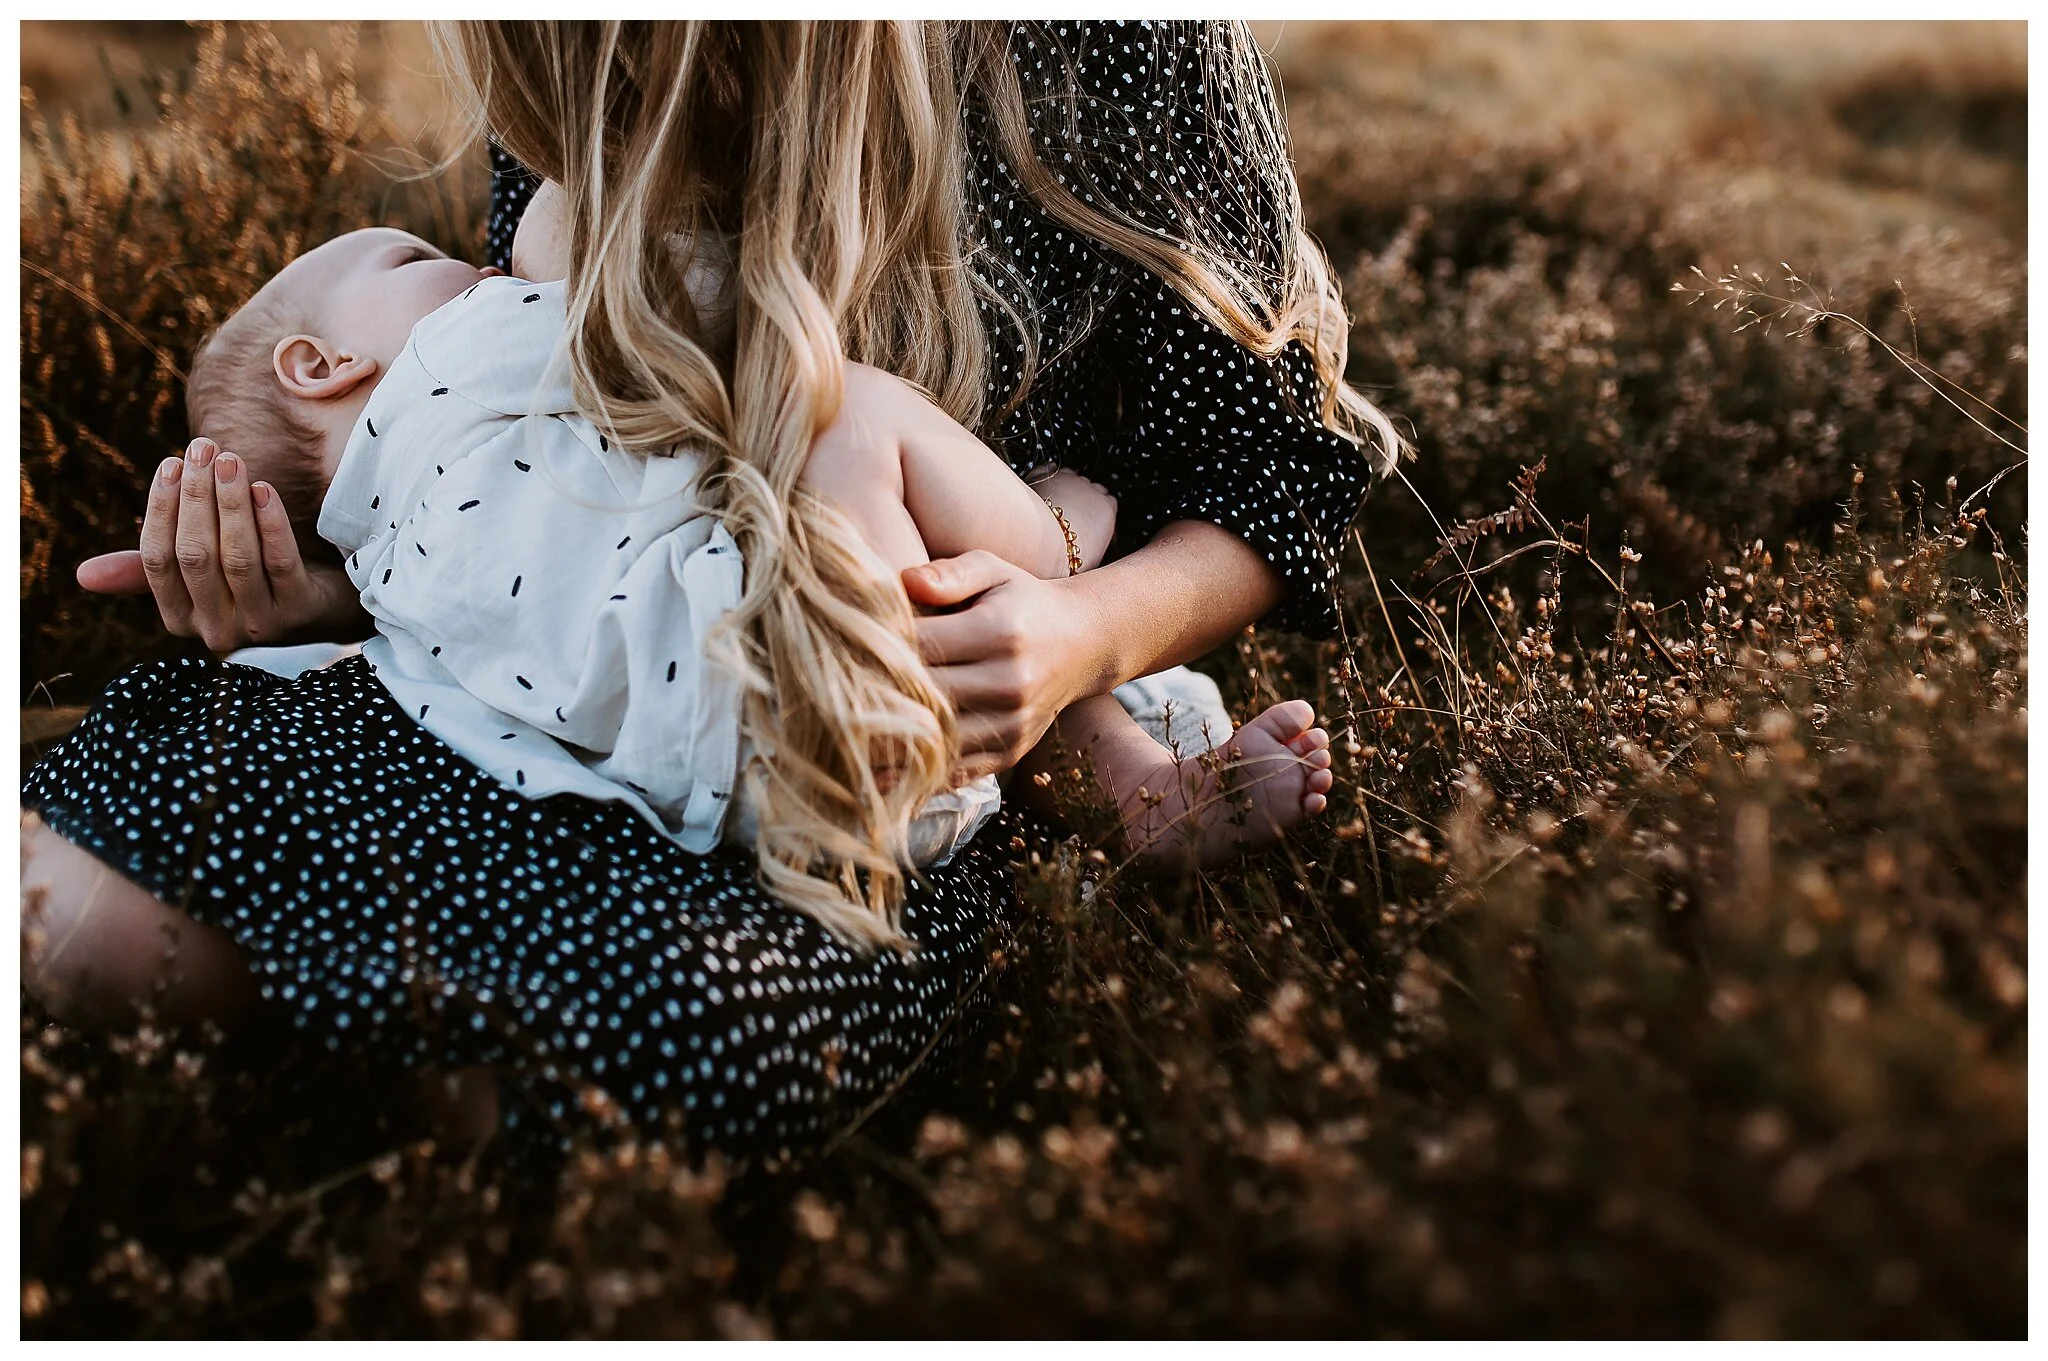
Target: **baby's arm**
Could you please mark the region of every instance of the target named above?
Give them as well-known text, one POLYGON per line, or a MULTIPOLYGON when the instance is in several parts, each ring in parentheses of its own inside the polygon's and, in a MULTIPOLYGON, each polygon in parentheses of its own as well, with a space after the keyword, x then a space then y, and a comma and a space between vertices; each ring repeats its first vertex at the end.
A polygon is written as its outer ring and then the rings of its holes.
POLYGON ((1070 568, 1067 538, 1047 503, 1059 505, 1073 531, 1083 569, 1098 566, 1114 530, 1115 500, 1106 491, 1073 474, 1058 474, 1041 485, 1044 495, 1022 482, 996 454, 908 383, 868 366, 848 364, 842 412, 814 444, 804 483, 853 519, 869 543, 895 570, 980 549, 1044 578, 1065 577, 1070 568))
POLYGON ((515 232, 511 255, 512 274, 535 283, 566 278, 568 259, 566 197, 560 185, 552 180, 544 180, 528 202, 515 232))

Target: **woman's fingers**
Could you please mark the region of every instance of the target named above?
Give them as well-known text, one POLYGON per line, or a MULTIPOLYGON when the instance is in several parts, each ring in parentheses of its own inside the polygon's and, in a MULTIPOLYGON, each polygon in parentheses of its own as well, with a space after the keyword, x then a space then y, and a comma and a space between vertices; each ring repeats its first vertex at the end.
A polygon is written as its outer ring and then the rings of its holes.
POLYGON ((1020 700, 1015 669, 1002 661, 977 661, 938 667, 932 671, 934 681, 946 693, 960 716, 1008 714, 1017 708, 1020 700))
POLYGON ((264 640, 268 634, 264 624, 270 612, 271 588, 265 570, 265 551, 251 499, 252 493, 243 462, 236 454, 223 450, 213 461, 216 503, 220 534, 219 551, 221 568, 235 607, 239 609, 252 640, 264 640))
POLYGON ((1023 570, 989 552, 976 550, 953 558, 940 559, 903 570, 902 580, 907 593, 914 604, 930 607, 954 606, 1017 576, 1029 576, 1023 570))
POLYGON ((260 538, 264 569, 271 580, 273 590, 282 595, 281 586, 302 574, 302 564, 296 536, 281 498, 272 486, 265 482, 256 482, 251 489, 255 522, 260 538))
POLYGON ((319 636, 349 638, 363 636, 353 631, 367 625, 356 588, 342 567, 309 566, 303 559, 296 533, 280 494, 270 484, 258 482, 250 488, 273 607, 272 626, 265 639, 287 636, 315 628, 329 630, 319 636))
POLYGON ((1008 750, 1015 735, 1016 725, 1004 718, 974 714, 961 715, 956 727, 962 757, 1003 753, 1008 750))
POLYGON ((76 579, 81 588, 93 593, 110 594, 138 594, 150 591, 151 587, 143 565, 142 554, 136 550, 123 550, 90 558, 80 563, 75 570, 76 579))
POLYGON ((141 537, 139 554, 147 586, 154 597, 165 626, 171 633, 188 636, 193 632, 191 625, 192 603, 181 574, 177 554, 177 539, 184 459, 172 458, 162 463, 150 489, 141 537))
POLYGON ((982 713, 963 711, 956 719, 956 732, 959 746, 954 778, 959 784, 986 774, 1008 770, 1021 760, 1041 734, 1027 733, 1018 715, 1014 713, 982 713))
MULTIPOLYGON (((1028 613, 1016 608, 1025 602, 1012 598, 1011 592, 1000 592, 948 614, 923 616, 914 621, 921 658, 929 666, 952 666, 994 659, 1015 659, 1043 645, 1046 639, 1034 637, 1028 613)), ((969 597, 982 595, 987 588, 979 588, 969 597)))
POLYGON ((303 562, 295 532, 280 494, 268 483, 256 483, 252 489, 257 528, 260 533, 264 565, 280 631, 290 631, 314 623, 330 610, 322 584, 303 562))
POLYGON ((190 599, 192 628, 211 648, 231 645, 225 629, 233 614, 232 596, 220 562, 220 529, 212 463, 220 450, 210 440, 197 439, 189 447, 180 483, 175 552, 180 575, 190 599))
POLYGON ((989 721, 969 718, 962 721, 958 728, 960 743, 959 754, 952 777, 955 788, 985 775, 998 774, 1013 767, 1022 756, 1005 740, 1002 725, 989 721))
POLYGON ((962 613, 921 617, 913 622, 921 658, 928 667, 954 667, 985 659, 991 651, 988 629, 973 610, 962 613))

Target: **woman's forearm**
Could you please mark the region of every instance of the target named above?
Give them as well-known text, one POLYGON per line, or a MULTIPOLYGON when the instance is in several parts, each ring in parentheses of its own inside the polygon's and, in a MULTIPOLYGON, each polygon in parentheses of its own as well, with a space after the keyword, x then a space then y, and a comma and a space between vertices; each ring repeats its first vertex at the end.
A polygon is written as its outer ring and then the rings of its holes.
POLYGON ((1230 531, 1205 522, 1185 521, 1172 523, 1138 551, 1067 582, 1096 646, 1096 672, 1091 693, 1102 693, 1136 677, 1193 660, 1220 644, 1279 604, 1282 592, 1278 574, 1257 551, 1230 531))

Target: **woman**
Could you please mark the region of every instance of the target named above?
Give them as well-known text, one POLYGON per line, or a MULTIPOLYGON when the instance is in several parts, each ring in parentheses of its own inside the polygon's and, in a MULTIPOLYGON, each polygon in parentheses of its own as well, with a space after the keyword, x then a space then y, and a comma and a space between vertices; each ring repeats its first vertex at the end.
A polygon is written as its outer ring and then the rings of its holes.
MULTIPOLYGON (((1256 618, 1319 633, 1331 627, 1334 554, 1371 474, 1361 427, 1390 459, 1399 445, 1387 423, 1342 385, 1344 322, 1320 254, 1304 234, 1268 77, 1241 26, 1083 23, 833 26, 504 25, 457 32, 493 128, 530 160, 572 153, 549 142, 548 100, 606 85, 650 105, 667 96, 645 73, 669 71, 697 130, 672 182, 682 224, 739 228, 745 279, 754 158, 769 155, 760 107, 795 138, 834 127, 849 103, 907 98, 905 158, 964 185, 949 233, 926 244, 928 267, 879 285, 846 260, 835 321, 850 358, 897 360, 1020 470, 1059 461, 1119 495, 1121 561, 1068 582, 1039 582, 984 554, 934 563, 904 576, 916 604, 960 609, 919 621, 920 648, 957 712, 964 777, 1009 768, 1074 700, 1201 654, 1256 618)), ((691 857, 618 810, 564 798, 529 803, 467 766, 397 710, 357 660, 289 681, 193 661, 139 668, 120 679, 77 736, 28 778, 26 799, 50 824, 29 832, 24 876, 65 945, 42 956, 44 986, 60 992, 94 955, 95 932, 173 929, 185 970, 209 975, 172 1002, 273 1000, 327 1042, 416 1062, 504 1064, 596 1084, 639 1119, 678 1109, 699 1140, 769 1148, 811 1140, 878 1096, 946 1036, 1016 906, 1002 855, 1014 830, 999 823, 912 893, 902 919, 917 956, 860 958, 760 891, 743 856, 691 857)), ((171 628, 226 646, 344 617, 330 582, 221 536, 250 493, 200 447, 172 504, 152 504, 139 565, 171 628)), ((533 180, 499 160, 490 249, 502 258, 533 180)), ((590 260, 604 217, 587 181, 571 205, 572 259, 590 260)), ((821 186, 839 210, 833 231, 862 220, 860 182, 821 186)), ((796 222, 786 232, 816 285, 828 254, 796 222)), ((137 585, 133 561, 82 568, 88 585, 137 585)), ((931 225, 884 221, 859 228, 878 241, 931 225)))

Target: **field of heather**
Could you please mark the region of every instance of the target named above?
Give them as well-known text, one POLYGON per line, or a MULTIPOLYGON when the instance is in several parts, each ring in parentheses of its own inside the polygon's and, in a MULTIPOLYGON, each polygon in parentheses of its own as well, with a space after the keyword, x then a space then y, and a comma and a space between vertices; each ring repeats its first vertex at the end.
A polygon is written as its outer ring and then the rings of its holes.
MULTIPOLYGON (((2021 1336, 2026 1330, 2026 45, 2023 25, 1451 24, 1258 25, 1283 79, 1303 198, 1355 316, 1351 376, 1413 432, 1418 458, 1374 494, 1348 550, 1342 644, 1254 631, 1206 664, 1241 709, 1304 693, 1336 721, 1339 778, 1328 817, 1276 855, 1184 885, 1137 884, 1079 839, 1027 851, 1016 868, 1027 912, 972 1020, 988 1037, 793 1164, 746 1165, 598 1120, 568 1159, 435 1141, 409 1089, 294 1050, 287 1036, 75 1032, 22 999, 22 1326, 26 1336, 2021 1336)), ((453 129, 418 29, 25 23, 22 34, 22 756, 31 761, 125 665, 178 651, 146 604, 87 597, 70 580, 79 558, 133 542, 148 467, 184 440, 180 380, 191 341, 307 242, 380 221, 477 253, 485 194, 478 151, 450 158, 453 129)))

